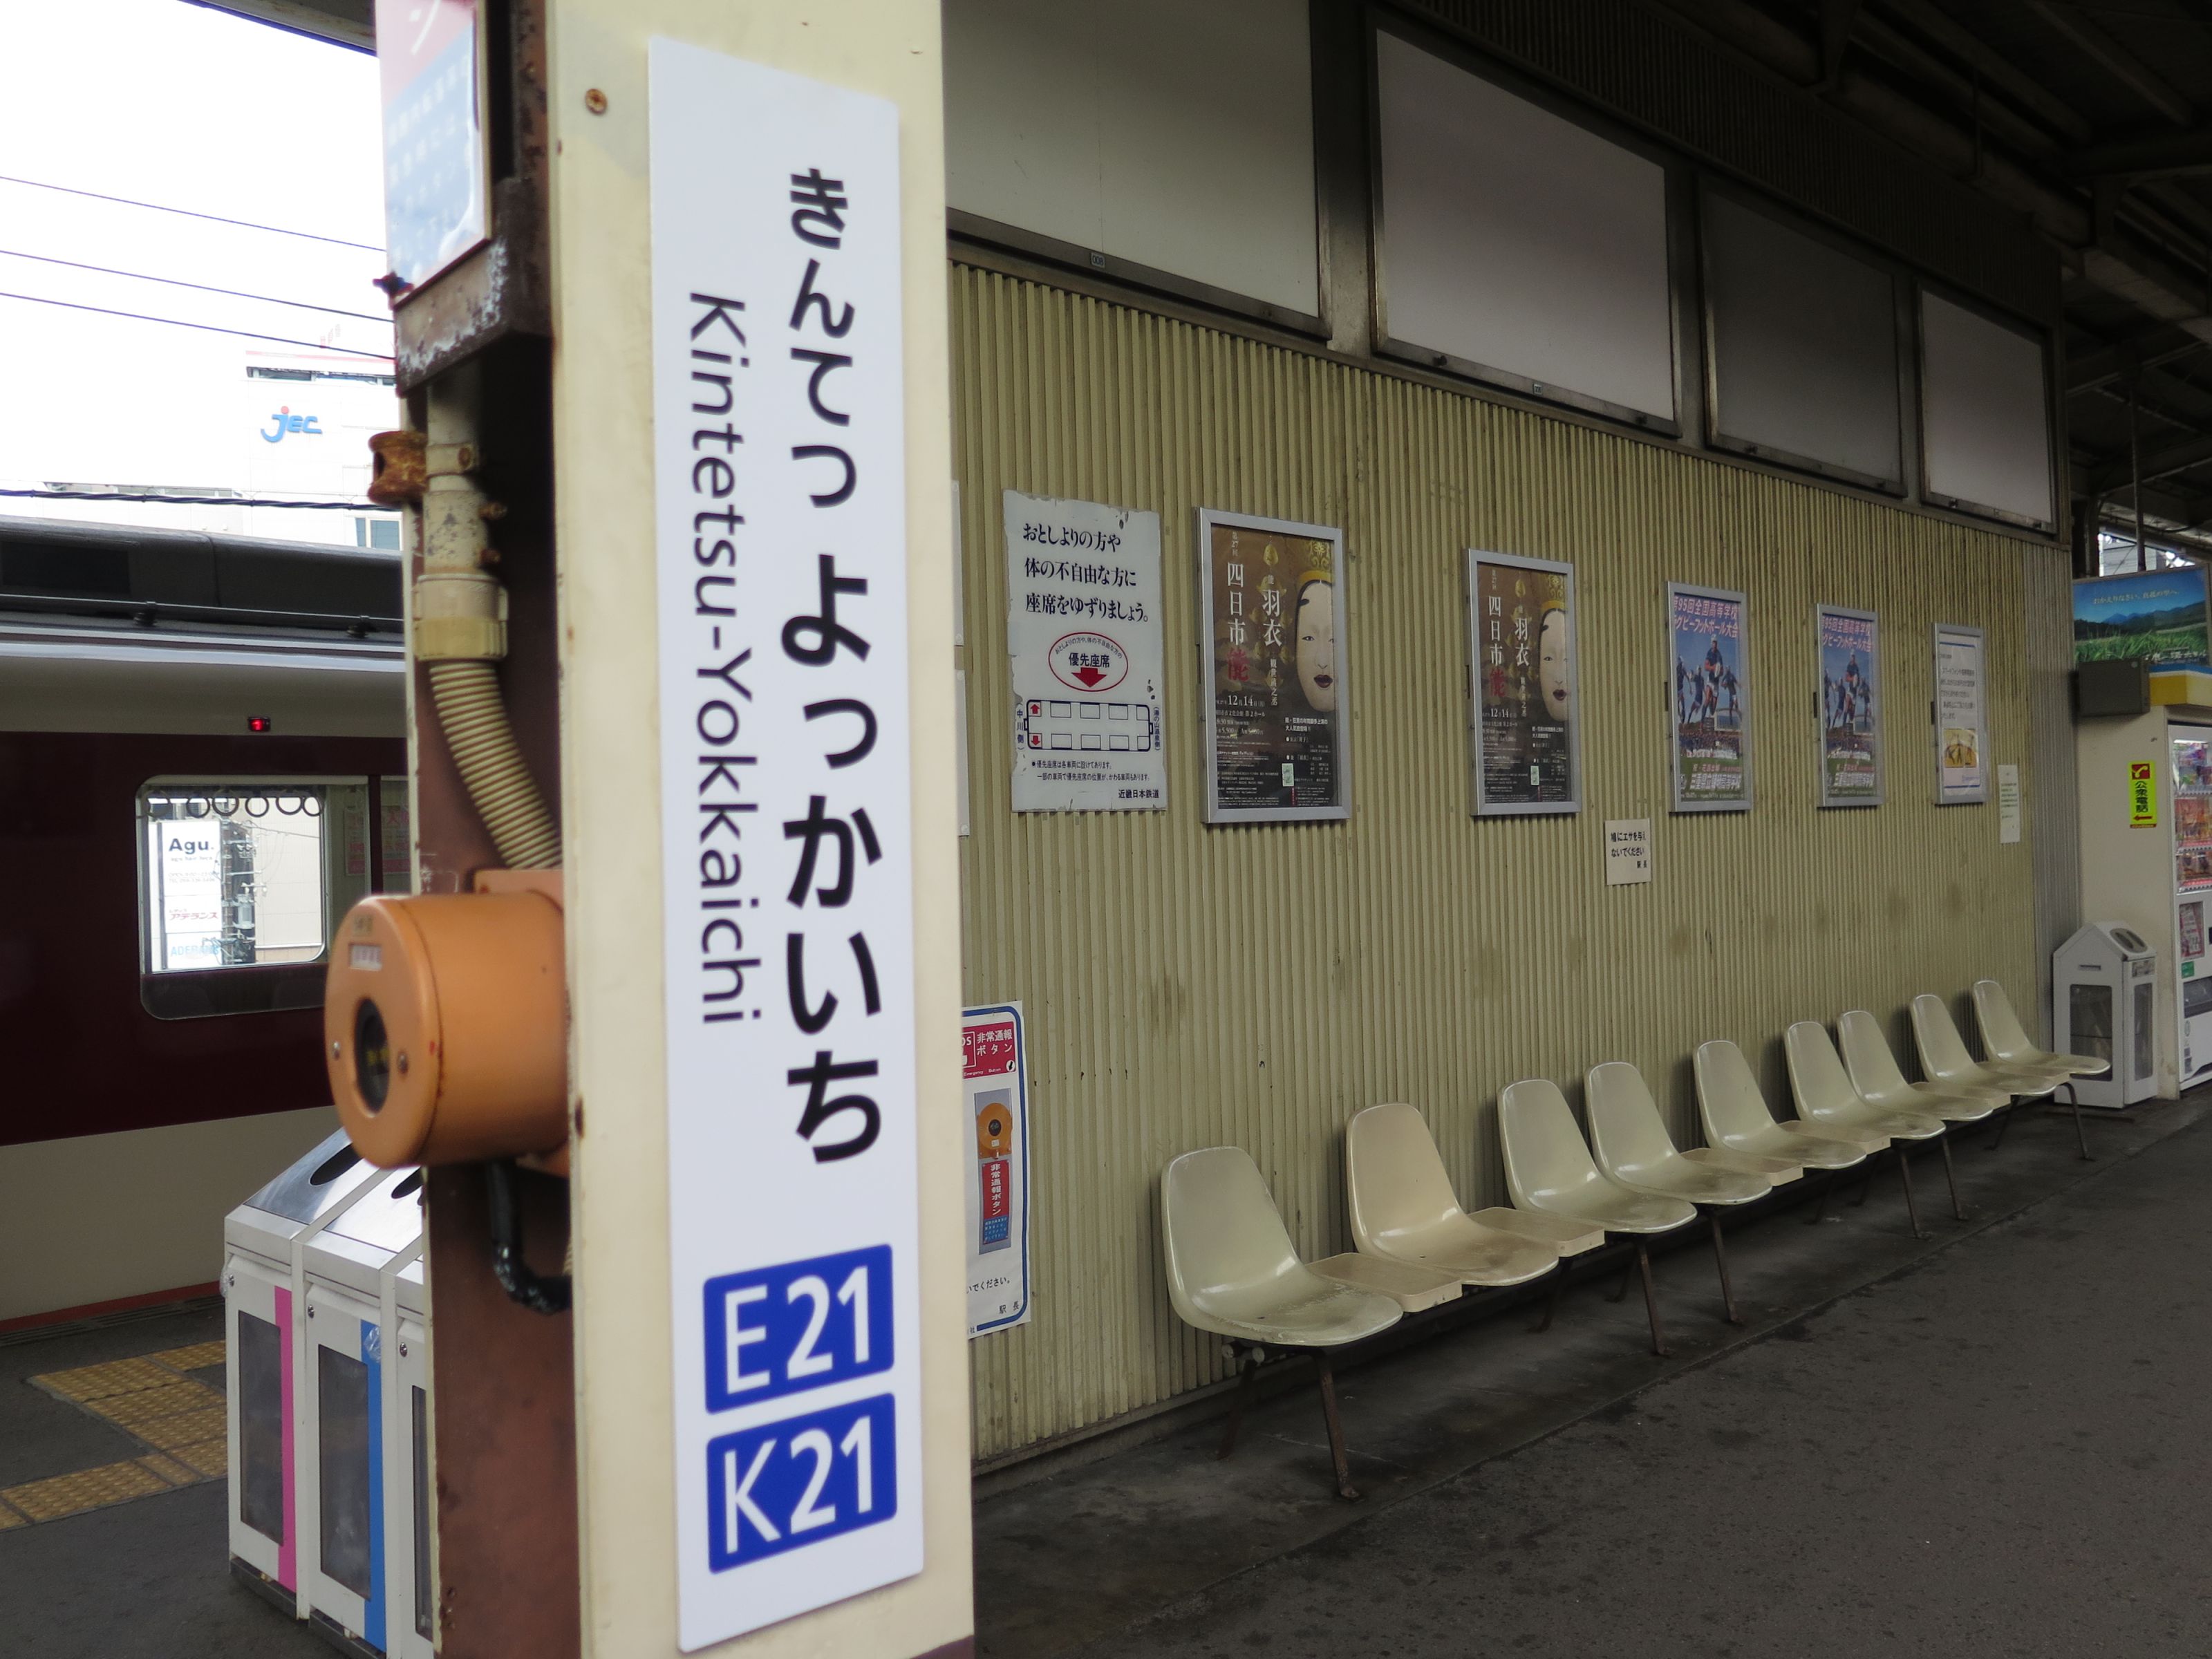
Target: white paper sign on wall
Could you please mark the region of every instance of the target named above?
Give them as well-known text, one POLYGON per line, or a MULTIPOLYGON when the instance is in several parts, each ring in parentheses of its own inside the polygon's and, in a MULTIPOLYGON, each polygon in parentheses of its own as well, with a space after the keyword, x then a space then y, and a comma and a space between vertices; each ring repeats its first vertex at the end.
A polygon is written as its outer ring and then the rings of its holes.
POLYGON ((1997 767, 2000 842, 2005 844, 2018 843, 2021 838, 2021 798, 2020 769, 2017 764, 2002 764, 1997 767))
POLYGON ((1605 821, 1604 827, 1606 840, 1606 881, 1608 885, 1634 884, 1650 882, 1652 878, 1651 820, 1648 819, 1605 821))
POLYGON ((893 104, 664 39, 650 45, 652 274, 670 1217, 680 1644, 689 1651, 915 1574, 922 1566, 918 1239, 898 123, 893 104))
POLYGON ((1008 489, 1003 498, 1008 572, 1008 636, 1013 709, 1012 807, 1017 811, 1165 810, 1168 777, 1161 742, 1164 650, 1160 589, 1160 531, 1158 515, 1085 501, 1036 497, 1008 489))

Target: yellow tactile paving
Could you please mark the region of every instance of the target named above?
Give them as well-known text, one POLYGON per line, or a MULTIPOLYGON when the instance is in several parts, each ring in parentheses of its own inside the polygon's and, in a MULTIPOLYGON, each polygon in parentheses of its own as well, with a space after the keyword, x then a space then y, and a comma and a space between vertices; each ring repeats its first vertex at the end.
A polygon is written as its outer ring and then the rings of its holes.
POLYGON ((134 1431, 156 1419, 207 1407, 222 1408, 222 1397, 206 1386, 189 1380, 173 1379, 168 1386, 118 1395, 82 1403, 97 1414, 134 1431))
POLYGON ((34 1384, 60 1397, 82 1403, 179 1384, 181 1379, 170 1369, 149 1358, 137 1358, 43 1375, 31 1379, 34 1384))
POLYGON ((126 1462, 0 1490, 0 1498, 33 1522, 49 1521, 170 1489, 168 1482, 137 1463, 126 1462))
POLYGON ((188 1371, 224 1364, 226 1359, 226 1343, 220 1339, 156 1353, 145 1357, 179 1371, 188 1371))
POLYGON ((219 1437, 205 1442, 173 1449, 175 1460, 204 1478, 216 1479, 227 1477, 228 1470, 227 1438, 219 1437))
POLYGON ((173 1486, 182 1486, 192 1484, 204 1478, 200 1472, 173 1457, 157 1453, 137 1459, 138 1463, 173 1486))
POLYGON ((115 1425, 153 1449, 148 1455, 130 1461, 0 1490, 0 1530, 56 1519, 228 1474, 227 1411, 222 1392, 181 1373, 224 1363, 225 1342, 214 1340, 139 1357, 35 1376, 29 1381, 46 1391, 115 1425))
POLYGON ((132 1427, 131 1432, 158 1451, 173 1451, 181 1446, 198 1443, 209 1438, 226 1436, 228 1415, 220 1402, 214 1406, 160 1417, 132 1427))

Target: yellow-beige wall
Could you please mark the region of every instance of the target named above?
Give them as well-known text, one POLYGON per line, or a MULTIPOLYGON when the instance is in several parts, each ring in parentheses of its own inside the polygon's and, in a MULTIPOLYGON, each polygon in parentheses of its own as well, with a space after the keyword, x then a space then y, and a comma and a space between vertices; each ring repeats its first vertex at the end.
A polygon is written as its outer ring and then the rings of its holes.
POLYGON ((1150 1407, 1224 1375, 1218 1344, 1181 1326, 1166 1301, 1158 1238, 1158 1176, 1182 1151, 1232 1142, 1255 1156, 1298 1248, 1310 1257, 1349 1248, 1340 1187, 1341 1126, 1366 1104, 1406 1099, 1424 1109, 1467 1205, 1504 1201, 1493 1123, 1499 1088, 1533 1073, 1574 1085, 1593 1063, 1623 1058, 1645 1068, 1684 1145, 1697 1142, 1686 1056, 1705 1037, 1735 1038, 1777 1091, 1784 1027, 1862 1005, 1892 1020, 1911 994, 1998 975, 2027 1008, 2037 992, 2031 841, 2000 845, 1997 808, 1932 806, 1930 629, 1939 621, 1987 629, 1992 763, 2029 761, 2027 605, 2064 591, 2059 550, 963 264, 951 271, 954 450, 962 500, 971 835, 963 844, 967 1001, 1024 1004, 1030 1066, 1034 1322, 973 1344, 975 1455, 984 1461, 1150 1407), (1170 808, 1165 813, 1013 815, 1000 491, 1010 489, 1156 511, 1162 518, 1170 808), (1208 829, 1202 821, 1191 514, 1201 505, 1345 527, 1355 804, 1348 823, 1208 829), (1468 815, 1463 551, 1468 545, 1575 562, 1578 576, 1586 807, 1573 818, 1474 821, 1468 815), (1670 666, 1662 587, 1673 580, 1747 592, 1757 805, 1748 815, 1668 816, 1670 666), (1881 615, 1887 804, 1876 811, 1816 811, 1814 603, 1869 608, 1881 615), (1656 875, 1647 887, 1603 884, 1601 821, 1653 818, 1656 875))

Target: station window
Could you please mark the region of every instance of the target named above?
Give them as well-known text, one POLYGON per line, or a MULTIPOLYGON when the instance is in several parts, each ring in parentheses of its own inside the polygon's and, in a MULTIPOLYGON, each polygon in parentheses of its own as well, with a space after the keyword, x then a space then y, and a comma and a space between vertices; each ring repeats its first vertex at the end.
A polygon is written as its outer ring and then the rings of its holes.
POLYGON ((157 1018, 173 1018, 319 1006, 330 937, 340 916, 374 887, 393 891, 408 886, 410 845, 405 780, 380 779, 380 836, 371 836, 368 780, 241 778, 151 781, 138 792, 142 1002, 157 1018), (380 842, 383 880, 371 883, 371 842, 380 842))

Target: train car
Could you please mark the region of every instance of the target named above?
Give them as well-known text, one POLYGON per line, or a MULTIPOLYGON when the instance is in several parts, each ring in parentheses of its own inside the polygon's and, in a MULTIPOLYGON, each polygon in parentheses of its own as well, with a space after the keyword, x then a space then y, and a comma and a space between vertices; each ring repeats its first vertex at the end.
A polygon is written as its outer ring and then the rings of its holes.
POLYGON ((410 867, 400 555, 384 550, 27 519, 0 519, 0 1329, 212 1292, 222 1265, 223 1215, 335 1127, 319 1048, 325 962, 336 921, 362 893, 405 885, 410 867))

